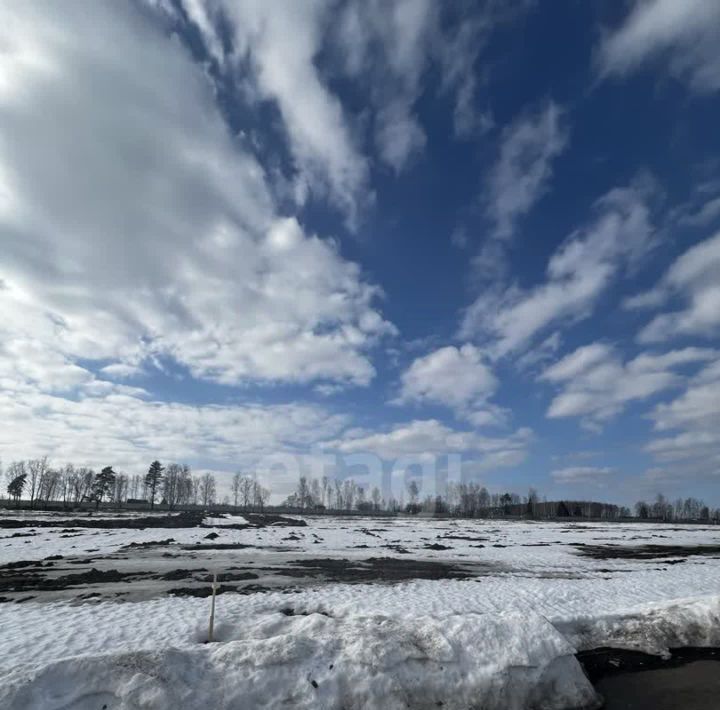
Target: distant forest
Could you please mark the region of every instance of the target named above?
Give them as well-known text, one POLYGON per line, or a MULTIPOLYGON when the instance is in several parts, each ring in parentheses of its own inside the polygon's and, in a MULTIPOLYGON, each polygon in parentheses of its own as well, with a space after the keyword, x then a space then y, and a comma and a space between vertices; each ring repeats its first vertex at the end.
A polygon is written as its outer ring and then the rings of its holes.
POLYGON ((466 517, 500 517, 561 518, 566 517, 589 518, 614 520, 633 517, 666 521, 679 520, 693 520, 720 521, 720 509, 711 509, 701 500, 694 498, 678 499, 672 503, 659 493, 653 502, 638 501, 633 508, 595 501, 562 500, 552 501, 542 499, 533 487, 523 496, 513 492, 493 493, 478 483, 449 483, 444 495, 422 497, 417 481, 410 481, 401 497, 386 499, 378 487, 373 487, 369 494, 352 479, 341 480, 324 477, 320 479, 301 477, 295 492, 284 501, 284 507, 308 511, 315 511, 324 509, 372 512, 377 511, 420 513, 466 517))
MULTIPOLYGON (((692 497, 671 501, 659 493, 652 502, 638 501, 633 508, 602 502, 582 500, 545 500, 532 488, 523 496, 513 492, 492 493, 478 483, 449 483, 443 495, 422 496, 418 481, 410 480, 398 497, 385 496, 377 485, 368 490, 352 479, 300 477, 295 491, 277 507, 305 513, 407 513, 475 517, 580 518, 616 520, 634 517, 647 520, 720 522, 720 508, 709 508, 704 501, 692 497)), ((11 462, 4 471, 8 499, 18 506, 28 504, 30 508, 87 506, 122 508, 126 507, 174 510, 191 507, 234 509, 265 509, 271 492, 251 474, 235 473, 230 481, 230 493, 219 497, 215 475, 211 473, 193 474, 187 464, 152 462, 145 474, 128 475, 116 472, 110 465, 98 471, 70 464, 54 468, 46 457, 11 462)))

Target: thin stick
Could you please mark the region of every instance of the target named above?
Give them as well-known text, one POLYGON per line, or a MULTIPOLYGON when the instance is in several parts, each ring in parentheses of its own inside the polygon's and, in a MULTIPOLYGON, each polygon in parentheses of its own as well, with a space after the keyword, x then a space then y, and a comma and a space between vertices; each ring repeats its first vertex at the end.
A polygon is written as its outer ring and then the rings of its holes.
POLYGON ((208 638, 208 642, 212 642, 213 640, 214 625, 215 609, 215 603, 217 584, 217 575, 215 572, 213 575, 212 590, 211 605, 211 609, 209 623, 208 638))

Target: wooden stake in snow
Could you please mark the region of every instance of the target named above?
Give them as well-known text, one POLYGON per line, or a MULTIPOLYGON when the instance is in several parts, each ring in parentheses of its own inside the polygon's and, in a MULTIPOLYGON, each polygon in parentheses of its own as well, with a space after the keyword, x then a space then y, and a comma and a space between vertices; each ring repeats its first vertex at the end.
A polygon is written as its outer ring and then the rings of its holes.
POLYGON ((212 590, 211 603, 211 607, 209 623, 208 638, 208 643, 213 641, 215 606, 215 602, 217 586, 217 575, 215 572, 213 575, 212 590))

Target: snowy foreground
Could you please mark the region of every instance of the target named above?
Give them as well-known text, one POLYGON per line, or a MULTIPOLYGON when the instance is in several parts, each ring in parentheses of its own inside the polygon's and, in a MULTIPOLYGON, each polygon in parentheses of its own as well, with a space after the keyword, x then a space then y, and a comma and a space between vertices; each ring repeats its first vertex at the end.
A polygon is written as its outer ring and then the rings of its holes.
POLYGON ((720 528, 699 526, 592 524, 352 518, 307 518, 305 527, 272 524, 246 527, 243 516, 207 518, 195 527, 137 529, 67 526, 68 518, 46 516, 52 527, 37 527, 37 513, 26 527, 0 528, 0 561, 4 582, 0 606, 2 635, 0 707, 9 709, 218 708, 292 707, 323 708, 593 708, 601 703, 575 657, 575 652, 605 646, 633 648, 661 654, 673 646, 720 646, 720 528), (217 571, 224 592, 217 597, 216 643, 207 644, 208 580, 217 571))

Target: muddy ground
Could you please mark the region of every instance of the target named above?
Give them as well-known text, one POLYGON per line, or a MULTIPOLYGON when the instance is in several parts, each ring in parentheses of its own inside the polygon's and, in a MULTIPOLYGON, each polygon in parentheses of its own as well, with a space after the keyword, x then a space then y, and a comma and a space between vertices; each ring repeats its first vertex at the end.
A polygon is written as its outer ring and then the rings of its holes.
POLYGON ((592 545, 580 543, 574 543, 581 556, 604 560, 613 559, 629 559, 646 560, 676 558, 684 559, 688 557, 699 556, 720 557, 720 545, 695 545, 691 546, 669 545, 660 545, 650 544, 638 546, 603 545, 592 545))
POLYGON ((0 602, 8 602, 107 599, 140 600, 162 595, 203 596, 209 595, 214 572, 220 584, 219 593, 231 592, 246 593, 274 590, 292 591, 312 584, 335 583, 394 583, 416 579, 467 579, 498 573, 499 566, 486 563, 469 563, 460 565, 452 562, 376 556, 352 558, 317 557, 279 546, 258 548, 250 544, 213 542, 216 535, 210 534, 212 542, 191 545, 176 543, 172 537, 155 542, 131 543, 110 554, 51 556, 39 561, 18 561, 0 566, 0 602))
POLYGON ((622 649, 602 648, 578 654, 578 659, 605 702, 604 710, 705 710, 720 707, 720 648, 692 648, 672 649, 668 658, 622 649))

